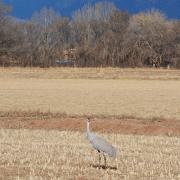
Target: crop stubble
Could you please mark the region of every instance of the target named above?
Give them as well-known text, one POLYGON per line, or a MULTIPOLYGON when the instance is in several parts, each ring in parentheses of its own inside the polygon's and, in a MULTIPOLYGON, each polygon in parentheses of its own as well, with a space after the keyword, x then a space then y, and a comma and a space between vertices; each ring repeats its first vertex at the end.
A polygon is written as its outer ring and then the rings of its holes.
POLYGON ((50 179, 54 178, 65 179, 139 179, 176 179, 180 178, 180 161, 179 163, 180 156, 179 149, 180 143, 180 139, 175 137, 168 138, 166 137, 153 137, 111 134, 100 134, 103 136, 115 145, 118 150, 118 155, 116 161, 108 158, 108 169, 100 169, 96 168, 98 161, 98 155, 91 147, 87 141, 84 133, 76 132, 33 130, 0 130, 0 173, 2 178, 9 178, 14 179, 18 177, 25 179, 33 178, 42 179, 50 179), (116 166, 118 170, 114 170, 116 166))
MULTIPOLYGON (((29 69, 13 68, 11 69, 1 69, 0 74, 0 107, 2 112, 7 113, 11 111, 40 111, 56 113, 66 113, 66 116, 92 115, 101 117, 106 116, 113 116, 138 118, 146 120, 171 119, 180 119, 180 94, 179 71, 171 70, 157 70, 107 69, 67 69, 50 69, 46 70, 38 69, 29 69)), ((109 135, 105 133, 102 135, 118 148, 118 156, 116 161, 108 159, 109 168, 105 169, 96 169, 98 159, 97 154, 90 146, 85 138, 85 134, 81 132, 62 131, 52 130, 24 130, 19 126, 20 129, 0 129, 0 179, 72 179, 141 179, 180 179, 180 155, 179 151, 180 141, 179 137, 172 137, 128 135, 122 135, 111 132, 109 135), (117 166, 117 170, 113 169, 117 166)), ((13 125, 12 117, 8 124, 13 125)))

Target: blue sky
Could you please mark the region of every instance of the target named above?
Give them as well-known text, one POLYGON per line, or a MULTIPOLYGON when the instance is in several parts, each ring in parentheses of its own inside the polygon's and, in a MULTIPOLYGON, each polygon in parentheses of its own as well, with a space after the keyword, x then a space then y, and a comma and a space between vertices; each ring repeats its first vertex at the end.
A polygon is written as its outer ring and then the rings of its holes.
MULTIPOLYGON (((26 19, 30 18, 32 16, 33 12, 40 10, 44 6, 53 8, 54 9, 59 12, 60 12, 61 15, 67 16, 71 16, 72 13, 79 8, 88 3, 93 3, 101 1, 99 0, 4 0, 5 3, 9 3, 13 6, 13 10, 12 15, 16 16, 17 18, 26 19)), ((180 0, 112 0, 108 2, 113 2, 119 9, 127 11, 130 13, 136 13, 142 11, 146 11, 153 8, 154 9, 158 9, 162 12, 169 18, 176 19, 180 19, 180 0)))

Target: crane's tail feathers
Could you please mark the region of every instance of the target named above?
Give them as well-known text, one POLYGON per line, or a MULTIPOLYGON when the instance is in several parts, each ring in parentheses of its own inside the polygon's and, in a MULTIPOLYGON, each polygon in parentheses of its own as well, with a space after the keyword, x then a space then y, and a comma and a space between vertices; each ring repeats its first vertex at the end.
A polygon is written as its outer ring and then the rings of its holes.
POLYGON ((111 157, 116 158, 117 154, 117 151, 113 146, 110 154, 111 157))

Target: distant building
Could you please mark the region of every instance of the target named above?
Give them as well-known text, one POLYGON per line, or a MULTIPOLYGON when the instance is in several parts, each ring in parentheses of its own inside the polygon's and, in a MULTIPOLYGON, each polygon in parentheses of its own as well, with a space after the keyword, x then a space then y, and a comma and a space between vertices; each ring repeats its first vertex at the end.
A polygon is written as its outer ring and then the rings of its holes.
POLYGON ((72 49, 67 49, 63 51, 63 58, 66 60, 70 59, 71 60, 75 60, 75 55, 77 50, 74 48, 70 48, 72 49))
POLYGON ((57 59, 55 62, 57 66, 68 66, 72 67, 75 66, 76 49, 70 48, 72 49, 67 49, 63 51, 62 56, 62 58, 61 59, 57 59))

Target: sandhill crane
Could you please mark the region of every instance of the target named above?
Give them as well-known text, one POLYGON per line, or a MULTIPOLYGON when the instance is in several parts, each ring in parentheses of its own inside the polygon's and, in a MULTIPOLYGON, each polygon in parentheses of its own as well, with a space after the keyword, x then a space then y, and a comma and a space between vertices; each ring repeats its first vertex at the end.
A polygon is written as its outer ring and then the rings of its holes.
POLYGON ((104 166, 106 169, 106 158, 105 154, 107 154, 111 157, 114 157, 115 159, 117 152, 117 150, 110 144, 104 139, 96 136, 95 134, 91 132, 89 126, 90 126, 90 122, 91 122, 90 118, 87 118, 87 137, 91 144, 92 144, 93 148, 97 150, 99 155, 99 165, 100 167, 101 156, 101 152, 103 153, 104 159, 104 166))

